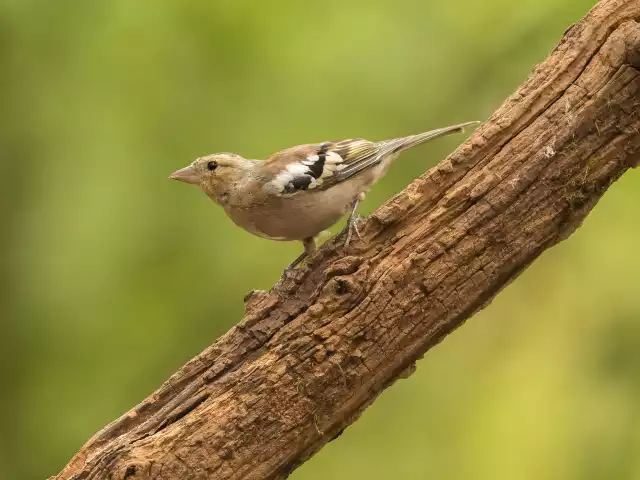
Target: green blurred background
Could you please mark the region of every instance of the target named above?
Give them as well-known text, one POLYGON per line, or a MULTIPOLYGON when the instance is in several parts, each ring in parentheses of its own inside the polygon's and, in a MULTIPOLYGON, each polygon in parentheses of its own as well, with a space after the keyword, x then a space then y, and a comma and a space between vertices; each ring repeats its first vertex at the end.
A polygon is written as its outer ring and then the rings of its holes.
MULTIPOLYGON (((357 136, 380 140, 488 116, 550 52, 566 28, 592 7, 592 0, 338 1, 310 2, 237 0, 162 2, 149 0, 71 1, 0 0, 0 219, 0 313, 1 317, 0 480, 41 479, 56 473, 92 434, 144 398, 179 367, 242 318, 242 296, 251 289, 271 287, 285 265, 301 251, 299 245, 264 241, 238 229, 202 193, 167 179, 169 173, 205 153, 230 150, 257 159, 294 144, 357 136)), ((638 253, 640 174, 632 171, 614 185, 574 237, 546 253, 486 309, 426 356, 414 376, 391 387, 344 435, 295 472, 293 479, 355 478, 522 479, 640 479, 640 257, 638 253)), ((362 209, 366 214, 442 158, 463 139, 448 138, 407 153, 368 197, 362 209)))

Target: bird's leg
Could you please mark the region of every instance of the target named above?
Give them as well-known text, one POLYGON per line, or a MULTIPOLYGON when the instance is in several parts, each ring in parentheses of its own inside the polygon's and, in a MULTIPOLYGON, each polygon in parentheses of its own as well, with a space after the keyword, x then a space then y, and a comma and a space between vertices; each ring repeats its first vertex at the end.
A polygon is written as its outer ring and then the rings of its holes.
POLYGON ((305 251, 300 255, 287 267, 285 271, 287 271, 294 268, 298 265, 308 256, 315 252, 316 248, 315 237, 310 237, 302 240, 305 251))
POLYGON ((345 247, 348 247, 352 237, 354 231, 359 239, 362 238, 358 229, 357 224, 360 219, 357 213, 356 214, 359 203, 363 196, 361 194, 354 200, 351 207, 351 211, 346 224, 341 233, 341 234, 346 232, 345 247))

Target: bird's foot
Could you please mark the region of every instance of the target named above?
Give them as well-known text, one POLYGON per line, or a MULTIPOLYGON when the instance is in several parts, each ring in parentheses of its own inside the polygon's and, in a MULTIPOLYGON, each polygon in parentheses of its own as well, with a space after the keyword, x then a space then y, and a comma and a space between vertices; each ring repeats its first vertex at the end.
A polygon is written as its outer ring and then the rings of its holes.
POLYGON ((290 281, 293 278, 295 282, 296 275, 298 271, 296 268, 300 263, 308 257, 307 252, 303 252, 292 262, 285 268, 280 279, 274 286, 272 290, 281 297, 286 296, 292 285, 290 281))
POLYGON ((346 233, 346 237, 344 245, 346 247, 348 247, 354 234, 354 232, 358 239, 362 239, 360 232, 358 228, 358 223, 364 219, 360 215, 354 214, 349 217, 346 224, 341 233, 346 233))
POLYGON ((295 259, 285 268, 284 273, 285 275, 290 271, 294 269, 307 257, 307 254, 308 253, 304 252, 301 254, 295 259))
POLYGON ((302 240, 304 248, 304 252, 297 257, 294 261, 290 263, 288 267, 283 271, 283 277, 286 277, 288 273, 292 271, 304 260, 309 256, 313 254, 316 250, 316 242, 314 237, 310 237, 302 240))

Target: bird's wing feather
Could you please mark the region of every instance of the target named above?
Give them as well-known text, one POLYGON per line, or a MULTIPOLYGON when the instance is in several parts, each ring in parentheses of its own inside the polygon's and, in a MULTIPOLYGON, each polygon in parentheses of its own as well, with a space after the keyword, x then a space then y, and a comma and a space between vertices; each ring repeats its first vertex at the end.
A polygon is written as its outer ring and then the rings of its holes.
POLYGON ((375 143, 361 139, 348 139, 342 141, 300 146, 279 152, 263 162, 263 170, 268 172, 274 178, 264 186, 271 192, 283 195, 291 195, 301 191, 312 189, 326 189, 347 179, 366 168, 377 163, 384 154, 386 149, 381 148, 382 143, 375 143))

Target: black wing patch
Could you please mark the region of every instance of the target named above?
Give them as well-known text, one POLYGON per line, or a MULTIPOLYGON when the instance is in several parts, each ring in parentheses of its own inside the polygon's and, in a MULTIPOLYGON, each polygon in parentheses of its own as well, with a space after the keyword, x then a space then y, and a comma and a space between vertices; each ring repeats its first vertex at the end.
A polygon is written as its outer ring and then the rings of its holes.
POLYGON ((307 175, 300 175, 302 176, 295 177, 284 186, 284 193, 292 193, 298 190, 307 190, 312 182, 314 177, 307 175))

